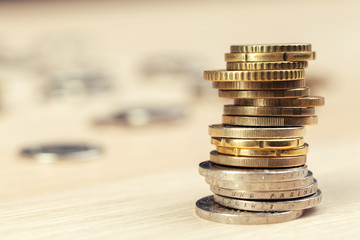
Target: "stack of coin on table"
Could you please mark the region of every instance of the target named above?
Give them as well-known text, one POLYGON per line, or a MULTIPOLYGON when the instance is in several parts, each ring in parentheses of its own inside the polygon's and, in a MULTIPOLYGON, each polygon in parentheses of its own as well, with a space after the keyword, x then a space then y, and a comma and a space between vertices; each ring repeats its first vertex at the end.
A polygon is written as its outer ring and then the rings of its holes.
POLYGON ((308 144, 304 142, 305 125, 312 125, 317 123, 317 118, 314 114, 314 107, 324 105, 324 98, 315 96, 309 96, 309 90, 306 86, 304 69, 309 65, 307 61, 315 59, 315 53, 311 49, 311 44, 284 44, 258 45, 237 45, 231 46, 231 53, 226 53, 227 70, 204 71, 204 79, 212 82, 214 88, 219 90, 219 97, 234 99, 234 105, 224 105, 223 124, 209 125, 209 132, 212 144, 216 146, 216 151, 210 152, 210 161, 200 162, 199 171, 205 179, 214 195, 203 198, 196 202, 196 214, 205 219, 217 222, 236 224, 260 224, 284 222, 295 219, 302 215, 304 209, 312 208, 321 202, 321 193, 312 172, 308 170, 306 163, 306 155, 308 151, 308 144))

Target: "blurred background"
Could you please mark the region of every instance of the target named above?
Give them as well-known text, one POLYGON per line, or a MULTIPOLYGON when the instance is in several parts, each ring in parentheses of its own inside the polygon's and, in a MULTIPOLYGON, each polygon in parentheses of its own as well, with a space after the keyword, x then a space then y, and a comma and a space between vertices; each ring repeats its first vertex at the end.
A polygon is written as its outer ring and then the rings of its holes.
MULTIPOLYGON (((217 92, 201 78, 204 69, 225 69, 224 53, 230 51, 230 45, 257 43, 311 43, 318 59, 309 63, 306 74, 312 95, 325 96, 326 106, 317 108, 320 123, 314 127, 308 127, 306 140, 310 145, 309 161, 318 164, 336 164, 335 160, 323 159, 312 159, 312 153, 320 154, 324 149, 341 150, 342 146, 357 145, 360 131, 359 118, 359 99, 360 80, 358 70, 360 51, 359 15, 360 3, 356 1, 263 1, 258 0, 246 1, 143 1, 78 0, 56 1, 0 1, 0 78, 1 100, 0 130, 3 141, 0 145, 1 161, 0 202, 117 180, 133 178, 175 169, 190 168, 197 172, 197 163, 207 160, 211 148, 206 128, 209 124, 220 123, 224 103, 230 102, 217 97, 217 92), (97 159, 88 162, 67 161, 45 164, 21 157, 19 153, 24 146, 42 143, 59 143, 81 142, 98 144, 104 151, 97 159)), ((344 153, 345 158, 350 154, 344 153)))

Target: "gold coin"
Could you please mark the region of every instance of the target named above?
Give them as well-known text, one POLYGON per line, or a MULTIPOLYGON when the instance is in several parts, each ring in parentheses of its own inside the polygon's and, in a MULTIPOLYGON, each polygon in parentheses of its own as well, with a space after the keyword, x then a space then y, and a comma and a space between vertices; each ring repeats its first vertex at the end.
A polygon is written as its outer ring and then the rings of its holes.
POLYGON ((313 175, 311 171, 308 171, 308 175, 303 178, 295 180, 288 181, 274 182, 253 182, 235 181, 231 181, 225 180, 218 178, 214 178, 206 177, 205 180, 209 185, 229 189, 237 189, 247 191, 274 191, 291 190, 300 188, 308 186, 313 183, 313 175))
POLYGON ((199 174, 207 178, 216 178, 231 181, 256 182, 276 182, 289 181, 301 179, 307 176, 308 171, 306 165, 295 167, 289 168, 267 169, 240 168, 229 167, 216 164, 212 163, 209 161, 205 161, 199 164, 199 174))
POLYGON ((239 138, 284 138, 301 137, 305 137, 305 128, 301 126, 295 127, 251 127, 229 126, 221 124, 212 124, 214 125, 209 125, 208 132, 210 136, 215 137, 239 138))
POLYGON ((210 186, 210 190, 214 193, 222 196, 240 199, 275 199, 273 200, 280 199, 288 199, 299 198, 311 195, 316 192, 318 188, 316 179, 313 179, 313 183, 307 186, 296 189, 285 190, 269 191, 254 191, 234 189, 223 188, 215 186, 210 186))
POLYGON ((224 207, 216 203, 213 196, 207 196, 197 201, 195 211, 198 216, 203 219, 215 222, 229 224, 241 224, 245 225, 262 224, 278 223, 293 220, 299 217, 303 214, 303 210, 292 211, 270 212, 261 212, 243 211, 224 207))
POLYGON ((261 99, 268 98, 295 98, 307 96, 309 95, 309 88, 296 88, 298 89, 278 90, 253 90, 249 91, 241 90, 219 90, 219 97, 239 99, 237 98, 263 98, 261 99))
POLYGON ((212 82, 212 87, 216 89, 229 90, 278 90, 285 89, 302 88, 306 86, 304 78, 299 80, 269 81, 248 81, 226 82, 212 82))
POLYGON ((261 53, 225 53, 225 61, 228 62, 264 62, 285 61, 305 61, 314 60, 315 58, 315 52, 311 52, 309 51, 307 52, 283 52, 261 53))
POLYGON ((303 62, 299 61, 300 62, 227 62, 227 70, 233 71, 234 70, 238 70, 236 71, 243 70, 274 70, 295 69, 302 69, 308 67, 308 62, 304 61, 303 62))
POLYGON ((297 117, 267 117, 259 116, 261 117, 255 116, 241 116, 223 115, 222 120, 223 120, 223 124, 235 125, 246 126, 296 126, 313 125, 317 124, 317 120, 318 120, 316 115, 311 116, 297 117))
POLYGON ((275 168, 292 167, 304 165, 306 162, 306 155, 293 156, 283 157, 252 157, 234 156, 222 154, 215 151, 210 151, 210 161, 214 163, 229 166, 243 167, 260 168, 275 168))
POLYGON ((211 144, 222 147, 239 148, 255 148, 260 149, 264 148, 268 149, 270 148, 283 149, 287 149, 297 147, 304 145, 304 140, 303 138, 299 138, 277 139, 249 139, 227 138, 217 138, 213 137, 212 139, 211 137, 211 144))
POLYGON ((310 116, 315 114, 315 108, 313 107, 261 107, 245 106, 229 105, 225 105, 224 108, 224 114, 227 115, 235 115, 256 116, 310 116))
POLYGON ((282 98, 270 99, 235 99, 234 102, 235 105, 246 106, 256 106, 271 107, 275 106, 276 107, 308 107, 323 106, 324 104, 324 99, 323 97, 315 96, 309 96, 307 97, 296 98, 286 99, 282 98))
POLYGON ((226 197, 214 194, 214 201, 223 206, 242 210, 253 211, 259 211, 263 212, 270 211, 276 211, 297 210, 301 210, 311 208, 317 205, 321 202, 322 196, 321 191, 318 189, 316 193, 312 195, 306 197, 295 199, 274 201, 272 200, 268 201, 264 200, 245 200, 226 197))
POLYGON ((300 44, 297 43, 293 44, 260 44, 240 45, 232 45, 230 48, 232 53, 240 53, 253 52, 257 53, 278 52, 304 52, 311 51, 311 44, 300 44))
POLYGON ((271 157, 290 156, 294 156, 303 155, 307 154, 308 150, 308 144, 305 143, 305 144, 299 147, 288 149, 256 149, 236 148, 220 147, 216 147, 217 152, 224 154, 239 156, 248 156, 271 157))
POLYGON ((210 70, 204 71, 204 79, 208 81, 223 81, 227 82, 246 81, 275 81, 292 80, 305 79, 305 71, 302 69, 292 69, 290 70, 274 70, 252 71, 238 71, 216 70, 210 70))

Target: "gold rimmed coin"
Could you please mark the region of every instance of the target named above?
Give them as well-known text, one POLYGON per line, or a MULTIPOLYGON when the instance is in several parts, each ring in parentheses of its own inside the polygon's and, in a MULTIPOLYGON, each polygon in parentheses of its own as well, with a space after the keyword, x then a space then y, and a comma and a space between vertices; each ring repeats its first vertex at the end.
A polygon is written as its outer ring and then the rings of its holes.
POLYGON ((222 138, 212 137, 211 140, 211 144, 215 145, 216 146, 234 148, 253 148, 260 149, 264 148, 268 149, 272 148, 281 149, 287 149, 297 147, 304 145, 304 139, 302 138, 297 138, 269 139, 250 139, 228 138, 222 138))
POLYGON ((225 53, 225 61, 228 62, 264 62, 285 61, 305 61, 314 60, 315 58, 315 52, 309 51, 305 51, 307 52, 282 52, 260 53, 225 53))
POLYGON ((260 200, 247 200, 231 198, 218 195, 214 194, 214 201, 223 206, 242 210, 255 211, 265 212, 270 211, 278 211, 295 210, 299 210, 306 209, 314 207, 320 203, 322 198, 322 193, 318 188, 317 192, 312 195, 301 198, 285 200, 274 201, 260 200))
POLYGON ((298 126, 313 125, 317 124, 318 120, 316 115, 311 116, 291 117, 287 117, 285 116, 281 117, 273 116, 275 117, 253 116, 239 116, 227 115, 223 115, 222 120, 223 120, 223 124, 238 125, 243 126, 298 126))
POLYGON ((267 224, 284 222, 288 221, 293 220, 299 217, 303 214, 303 210, 292 211, 270 212, 261 212, 243 211, 235 209, 225 207, 216 203, 214 200, 214 196, 207 196, 197 201, 195 211, 197 215, 201 218, 214 222, 229 224, 240 224, 244 225, 261 224, 267 224))
POLYGON ((254 116, 294 116, 292 117, 301 116, 310 116, 315 114, 315 108, 313 107, 259 107, 249 106, 229 105, 225 105, 224 108, 224 114, 227 115, 231 115, 254 116))
POLYGON ((252 127, 232 126, 221 124, 212 124, 214 125, 209 125, 208 130, 209 135, 213 137, 237 138, 284 138, 301 137, 305 137, 305 128, 301 126, 295 127, 252 127))
POLYGON ((232 53, 258 53, 279 52, 306 52, 311 51, 311 44, 289 43, 291 44, 258 44, 238 45, 231 45, 230 49, 232 53))
POLYGON ((308 62, 304 61, 303 62, 299 61, 300 62, 227 62, 227 70, 233 71, 235 70, 239 71, 240 70, 274 70, 295 69, 302 69, 308 67, 308 62))
POLYGON ((254 99, 259 98, 263 99, 266 98, 295 98, 307 96, 309 95, 309 88, 295 88, 297 89, 275 90, 249 90, 251 91, 243 90, 219 90, 219 97, 228 98, 238 99, 241 98, 241 99, 246 98, 254 99))
POLYGON ((226 82, 212 82, 212 87, 216 89, 227 90, 281 90, 297 88, 302 88, 306 86, 304 78, 299 80, 295 80, 273 81, 248 81, 226 82))
POLYGON ((256 106, 271 107, 275 106, 276 107, 310 107, 323 106, 324 104, 324 99, 323 97, 315 96, 309 96, 307 97, 295 98, 283 99, 285 98, 263 99, 235 99, 234 102, 235 105, 246 106, 256 106))

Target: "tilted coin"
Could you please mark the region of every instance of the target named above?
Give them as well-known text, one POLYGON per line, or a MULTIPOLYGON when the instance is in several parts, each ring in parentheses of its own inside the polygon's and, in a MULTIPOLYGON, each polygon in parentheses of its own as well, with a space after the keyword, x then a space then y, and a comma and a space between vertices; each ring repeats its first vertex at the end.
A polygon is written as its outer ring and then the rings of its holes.
POLYGON ((302 88, 306 86, 305 81, 304 79, 300 79, 299 80, 295 80, 273 81, 248 81, 226 82, 212 82, 212 87, 216 89, 229 90, 278 90, 285 89, 302 88))
POLYGON ((242 81, 275 81, 292 80, 305 79, 305 71, 302 69, 292 69, 290 70, 273 70, 251 71, 238 71, 216 70, 212 70, 204 71, 204 79, 208 81, 223 81, 227 82, 242 81))
POLYGON ((321 191, 318 189, 316 193, 312 195, 301 198, 286 200, 273 201, 259 200, 247 200, 231 198, 218 195, 214 194, 214 201, 223 206, 242 210, 267 212, 265 211, 280 211, 295 210, 299 210, 311 208, 317 205, 321 202, 322 196, 321 191))
POLYGON ((199 164, 199 174, 207 178, 209 177, 231 181, 257 182, 276 182, 296 180, 303 178, 307 175, 308 171, 306 165, 290 168, 268 169, 262 169, 240 168, 223 166, 209 162, 210 161, 205 161, 199 164))
POLYGON ((309 88, 295 88, 297 89, 276 90, 248 90, 250 91, 244 90, 219 90, 219 97, 230 98, 252 98, 250 99, 257 98, 294 98, 308 96, 309 94, 309 88))
POLYGON ((313 179, 313 183, 307 186, 301 188, 295 189, 276 191, 252 191, 233 189, 223 188, 211 185, 210 190, 215 194, 227 197, 242 199, 268 199, 268 200, 272 199, 276 200, 277 199, 288 199, 299 198, 311 195, 316 192, 318 188, 316 179, 313 179))
POLYGON ((296 98, 286 99, 282 98, 272 99, 235 99, 234 102, 235 105, 248 106, 261 106, 265 107, 269 106, 282 107, 311 107, 320 106, 324 105, 324 99, 323 97, 315 96, 309 96, 307 97, 296 98))
POLYGON ((223 179, 207 177, 205 179, 208 184, 212 186, 229 189, 237 189, 247 191, 274 191, 291 190, 300 188, 308 186, 313 183, 313 175, 311 171, 308 171, 308 175, 303 178, 296 180, 287 181, 271 182, 253 182, 235 181, 223 180, 223 179))
POLYGON ((293 156, 283 157, 253 157, 235 156, 223 154, 219 153, 215 151, 210 151, 210 161, 214 163, 228 166, 241 167, 264 168, 273 168, 292 167, 304 165, 306 162, 306 155, 293 156))
POLYGON ((284 138, 301 137, 305 137, 305 128, 301 126, 295 127, 254 127, 232 126, 220 124, 212 124, 214 125, 209 125, 208 130, 209 135, 213 137, 217 137, 240 138, 284 138))
POLYGON ((257 116, 310 116, 315 114, 315 108, 313 107, 259 107, 249 106, 229 105, 225 105, 224 108, 224 114, 227 115, 234 115, 257 116))
POLYGON ((198 216, 204 219, 211 221, 220 223, 233 224, 242 224, 246 225, 255 224, 263 224, 278 223, 293 220, 301 216, 303 212, 302 210, 292 211, 270 212, 250 212, 227 208, 220 205, 214 202, 214 196, 207 196, 197 201, 195 211, 198 216))
POLYGON ((309 51, 305 51, 307 52, 282 52, 260 53, 225 53, 225 61, 228 62, 264 62, 285 61, 305 61, 314 60, 315 58, 315 52, 309 51))
POLYGON ((256 52, 260 53, 273 52, 304 52, 311 51, 311 44, 310 44, 289 43, 291 44, 259 44, 239 45, 232 45, 230 48, 232 53, 237 53, 256 52))
POLYGON ((298 147, 304 144, 304 139, 302 138, 272 139, 249 139, 227 138, 218 138, 214 137, 212 138, 211 139, 211 144, 217 146, 235 148, 255 148, 259 149, 264 148, 270 149, 268 148, 285 149, 297 147, 298 147))
POLYGON ((286 116, 273 116, 269 117, 261 116, 241 116, 227 115, 223 115, 222 120, 223 120, 223 124, 235 125, 246 126, 298 126, 313 125, 317 124, 318 120, 317 115, 309 116, 288 117, 286 116))
POLYGON ((308 67, 308 62, 304 61, 299 61, 297 62, 227 62, 227 70, 233 71, 234 70, 272 70, 291 69, 302 69, 308 67))
POLYGON ((262 157, 260 156, 266 157, 293 156, 302 155, 307 154, 308 150, 308 144, 305 143, 305 144, 299 147, 287 149, 256 149, 236 148, 220 147, 216 147, 217 152, 224 154, 239 156, 257 156, 262 157))

